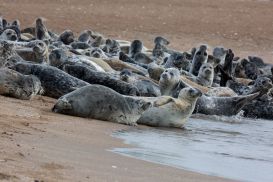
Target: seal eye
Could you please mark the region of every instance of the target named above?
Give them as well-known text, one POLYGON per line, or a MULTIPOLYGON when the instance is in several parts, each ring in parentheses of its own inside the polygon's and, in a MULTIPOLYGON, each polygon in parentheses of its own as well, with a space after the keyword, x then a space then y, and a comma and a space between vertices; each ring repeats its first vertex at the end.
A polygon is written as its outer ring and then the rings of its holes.
POLYGON ((175 75, 171 72, 170 75, 173 76, 175 75))
POLYGON ((11 34, 11 32, 9 32, 8 31, 7 36, 10 36, 11 34))
POLYGON ((204 52, 204 56, 207 56, 207 54, 208 53, 204 52))

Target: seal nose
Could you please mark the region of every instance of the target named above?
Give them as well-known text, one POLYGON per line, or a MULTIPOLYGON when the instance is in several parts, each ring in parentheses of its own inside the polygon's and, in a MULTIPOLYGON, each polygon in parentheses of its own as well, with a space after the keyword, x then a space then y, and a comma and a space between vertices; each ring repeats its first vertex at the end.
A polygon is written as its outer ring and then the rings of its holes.
POLYGON ((14 34, 13 36, 12 34, 11 39, 13 41, 17 40, 17 38, 14 34))
POLYGON ((97 52, 96 51, 93 55, 93 57, 98 58, 100 58, 100 54, 97 52))
POLYGON ((201 97, 202 96, 202 92, 198 89, 192 88, 190 89, 190 93, 192 96, 201 97))
POLYGON ((211 70, 207 69, 205 71, 206 74, 211 74, 211 70))
POLYGON ((166 79, 168 76, 166 73, 163 73, 162 76, 162 78, 166 79))

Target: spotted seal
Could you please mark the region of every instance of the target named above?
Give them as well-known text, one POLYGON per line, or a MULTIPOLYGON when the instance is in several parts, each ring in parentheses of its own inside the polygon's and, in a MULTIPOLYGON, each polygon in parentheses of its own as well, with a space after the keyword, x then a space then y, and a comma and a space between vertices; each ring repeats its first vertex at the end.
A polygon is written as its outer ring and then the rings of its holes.
POLYGON ((202 94, 200 91, 193 88, 188 87, 181 90, 177 98, 166 96, 157 97, 156 99, 150 99, 148 98, 144 100, 155 100, 153 103, 153 107, 150 108, 145 111, 137 122, 139 124, 143 124, 151 126, 170 127, 183 128, 184 125, 193 112, 197 100, 202 94))
POLYGON ((85 117, 124 124, 131 125, 137 125, 136 121, 140 118, 141 114, 151 106, 151 103, 144 101, 135 99, 131 97, 126 97, 122 95, 107 87, 100 85, 90 85, 81 88, 65 95, 58 100, 52 109, 53 112, 71 115, 76 116, 85 117))
POLYGON ((76 89, 90 84, 86 82, 72 76, 68 74, 63 71, 51 66, 47 65, 36 64, 20 62, 10 67, 10 68, 23 74, 28 75, 32 74, 39 78, 41 82, 41 84, 44 90, 44 95, 54 98, 58 98, 76 89))
POLYGON ((18 99, 27 100, 31 99, 33 97, 38 94, 42 94, 44 92, 43 91, 40 80, 35 76, 33 75, 24 75, 20 73, 10 69, 6 68, 0 68, 0 95, 8 96, 13 97, 18 99))

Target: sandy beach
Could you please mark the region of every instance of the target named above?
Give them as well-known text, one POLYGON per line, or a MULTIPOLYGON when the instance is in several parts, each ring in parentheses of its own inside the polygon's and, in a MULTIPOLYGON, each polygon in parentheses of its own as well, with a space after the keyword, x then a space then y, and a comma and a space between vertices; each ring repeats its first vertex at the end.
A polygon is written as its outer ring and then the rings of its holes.
MULTIPOLYGON (((0 0, 0 14, 9 20, 17 19, 21 20, 22 27, 34 26, 34 19, 40 16, 44 17, 48 28, 57 32, 70 29, 78 33, 86 29, 94 30, 102 33, 107 37, 130 40, 139 39, 143 41, 148 48, 152 48, 154 36, 163 35, 170 40, 172 48, 179 50, 187 50, 201 43, 208 43, 211 47, 221 45, 234 50, 235 54, 239 56, 256 55, 261 56, 265 61, 273 63, 273 26, 272 22, 273 12, 273 1, 241 0, 201 0, 173 0, 169 1, 157 0, 145 1, 141 0, 135 1, 117 0, 113 1, 101 0, 83 0, 79 1, 73 0, 16 0, 10 1, 0 0)), ((0 96, 0 181, 83 181, 196 181, 230 181, 226 179, 205 175, 125 157, 108 151, 117 147, 131 147, 124 144, 121 140, 111 137, 112 132, 129 128, 127 126, 106 122, 56 114, 50 111, 56 99, 39 96, 30 101, 26 101, 0 96)))

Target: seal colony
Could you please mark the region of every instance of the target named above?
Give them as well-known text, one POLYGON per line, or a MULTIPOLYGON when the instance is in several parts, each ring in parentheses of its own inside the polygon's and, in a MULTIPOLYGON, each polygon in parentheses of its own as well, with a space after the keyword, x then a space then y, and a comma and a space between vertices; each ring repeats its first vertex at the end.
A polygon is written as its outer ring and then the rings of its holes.
POLYGON ((37 95, 42 95, 58 99, 52 109, 53 112, 114 122, 131 125, 142 124, 152 126, 172 127, 183 128, 184 124, 193 113, 200 113, 210 115, 222 115, 231 116, 243 111, 245 117, 273 119, 273 93, 272 89, 273 71, 273 65, 265 63, 262 58, 251 56, 242 59, 235 56, 233 50, 218 46, 210 50, 209 46, 204 44, 194 47, 190 50, 174 50, 168 46, 172 43, 165 38, 160 36, 154 38, 154 49, 147 49, 141 40, 114 40, 92 30, 83 30, 78 36, 72 31, 68 29, 59 34, 48 29, 42 18, 36 18, 35 26, 22 29, 19 20, 9 22, 0 16, 0 94, 6 96, 27 100, 31 99, 37 95))

